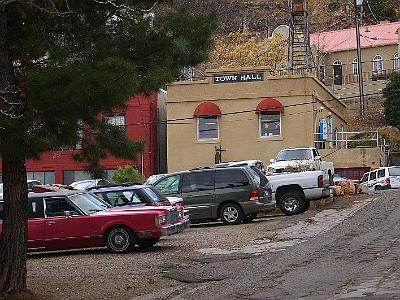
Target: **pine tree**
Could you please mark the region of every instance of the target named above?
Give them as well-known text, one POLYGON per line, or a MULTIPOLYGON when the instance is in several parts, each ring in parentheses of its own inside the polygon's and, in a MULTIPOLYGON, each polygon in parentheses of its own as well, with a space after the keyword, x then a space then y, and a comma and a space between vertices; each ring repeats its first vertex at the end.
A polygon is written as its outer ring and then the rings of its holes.
POLYGON ((217 26, 215 15, 172 10, 159 16, 148 12, 158 1, 142 0, 129 1, 125 0, 0 0, 0 154, 2 158, 4 189, 4 210, 3 229, 0 240, 0 296, 20 293, 27 290, 26 277, 27 217, 26 213, 27 193, 25 159, 38 157, 42 152, 76 144, 82 135, 82 150, 76 159, 87 160, 92 169, 96 169, 98 161, 108 153, 131 158, 142 145, 131 142, 121 132, 106 124, 104 117, 117 107, 123 107, 128 96, 140 93, 149 93, 174 80, 183 67, 195 65, 206 59, 211 47, 211 35, 217 26))
POLYGON ((386 124, 396 127, 400 130, 400 72, 393 72, 384 90, 383 91, 385 99, 384 104, 384 111, 386 124))

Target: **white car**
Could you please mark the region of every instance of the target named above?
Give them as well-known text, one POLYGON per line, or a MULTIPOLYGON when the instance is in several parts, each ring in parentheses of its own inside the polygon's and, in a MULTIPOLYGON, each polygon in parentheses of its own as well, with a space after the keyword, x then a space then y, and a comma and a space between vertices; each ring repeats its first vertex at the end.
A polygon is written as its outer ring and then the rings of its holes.
POLYGON ((371 171, 364 174, 360 181, 360 184, 367 186, 369 190, 373 190, 394 189, 400 188, 400 167, 392 166, 394 167, 383 167, 376 170, 371 171))
MULTIPOLYGON (((29 194, 31 192, 33 192, 33 186, 36 185, 43 185, 41 184, 43 183, 38 180, 27 180, 28 190, 29 194)), ((3 200, 3 183, 1 183, 0 186, 0 200, 3 200)))

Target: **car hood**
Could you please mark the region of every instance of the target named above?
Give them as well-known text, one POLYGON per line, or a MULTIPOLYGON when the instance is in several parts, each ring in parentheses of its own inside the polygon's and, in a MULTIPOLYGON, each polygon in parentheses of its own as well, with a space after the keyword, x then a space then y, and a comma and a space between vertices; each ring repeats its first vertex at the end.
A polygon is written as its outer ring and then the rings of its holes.
POLYGON ((292 167, 308 165, 312 163, 312 160, 291 160, 289 161, 283 161, 275 162, 267 166, 269 167, 266 168, 270 169, 271 168, 276 169, 280 169, 288 167, 292 167))
POLYGON ((163 212, 167 210, 173 210, 175 209, 170 206, 138 206, 134 206, 115 207, 111 208, 98 212, 92 215, 117 215, 129 213, 134 213, 138 214, 145 213, 158 213, 163 212))

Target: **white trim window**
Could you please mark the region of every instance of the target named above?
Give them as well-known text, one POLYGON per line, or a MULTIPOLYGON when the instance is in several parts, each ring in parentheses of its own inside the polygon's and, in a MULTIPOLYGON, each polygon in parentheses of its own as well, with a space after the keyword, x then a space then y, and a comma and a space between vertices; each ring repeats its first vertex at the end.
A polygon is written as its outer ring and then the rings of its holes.
POLYGON ((373 74, 382 74, 383 72, 383 59, 381 55, 378 54, 374 56, 373 61, 373 74))
POLYGON ((260 112, 259 115, 259 131, 260 137, 277 137, 281 136, 281 113, 279 112, 260 112))
POLYGON ((219 116, 209 115, 211 116, 198 116, 197 119, 197 139, 200 140, 218 140, 219 138, 219 116))
POLYGON ((105 117, 105 119, 107 124, 119 127, 119 128, 121 131, 125 131, 126 124, 125 121, 125 114, 116 114, 118 115, 110 116, 105 117))
POLYGON ((400 70, 400 57, 399 53, 396 53, 394 56, 394 58, 393 69, 397 71, 400 70))
POLYGON ((355 74, 355 76, 359 74, 358 67, 358 59, 356 58, 355 57, 352 63, 352 72, 354 76, 355 74))

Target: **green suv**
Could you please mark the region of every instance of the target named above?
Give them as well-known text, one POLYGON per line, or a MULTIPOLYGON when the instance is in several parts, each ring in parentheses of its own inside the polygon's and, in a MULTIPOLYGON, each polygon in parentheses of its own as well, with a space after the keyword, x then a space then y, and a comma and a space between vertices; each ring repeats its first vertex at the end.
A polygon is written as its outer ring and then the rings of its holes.
POLYGON ((215 220, 220 219, 226 224, 237 224, 241 222, 249 222, 253 220, 259 211, 271 210, 275 210, 275 203, 272 198, 272 192, 269 184, 264 184, 260 183, 259 177, 253 170, 246 166, 239 167, 219 168, 206 168, 196 169, 168 174, 154 182, 152 185, 166 196, 174 196, 183 198, 185 206, 189 211, 191 221, 202 220, 215 220))

